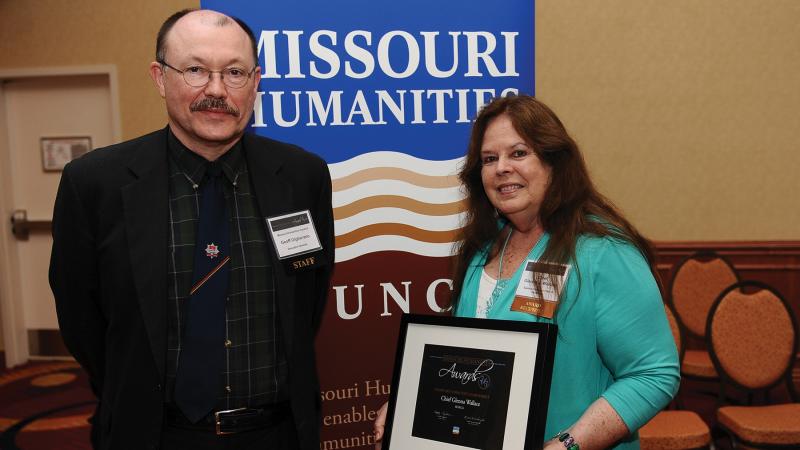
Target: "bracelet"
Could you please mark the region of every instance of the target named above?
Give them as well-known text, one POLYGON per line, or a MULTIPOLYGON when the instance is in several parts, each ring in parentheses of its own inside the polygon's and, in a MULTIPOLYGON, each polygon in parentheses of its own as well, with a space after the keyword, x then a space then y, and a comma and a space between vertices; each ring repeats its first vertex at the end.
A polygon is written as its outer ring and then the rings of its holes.
POLYGON ((564 431, 559 433, 553 438, 557 438, 559 442, 561 442, 567 450, 580 450, 579 444, 575 440, 568 432, 564 431))

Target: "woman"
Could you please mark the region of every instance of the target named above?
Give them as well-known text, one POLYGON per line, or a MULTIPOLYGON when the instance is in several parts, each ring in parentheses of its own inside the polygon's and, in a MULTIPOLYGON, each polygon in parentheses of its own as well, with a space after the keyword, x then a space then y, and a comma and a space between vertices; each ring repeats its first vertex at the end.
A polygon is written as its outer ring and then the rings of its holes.
MULTIPOLYGON (((581 450, 610 448, 639 449, 636 430, 666 405, 677 391, 679 380, 678 356, 665 315, 657 282, 652 248, 647 240, 593 187, 580 152, 558 118, 546 105, 527 95, 495 99, 482 110, 475 122, 464 167, 459 176, 467 191, 466 223, 457 250, 452 311, 458 316, 557 323, 559 327, 546 427, 545 449, 566 449, 577 443, 581 450), (523 277, 533 281, 518 288, 523 277), (546 264, 527 264, 528 260, 546 264)), ((385 415, 376 419, 376 437, 382 437, 385 415)))

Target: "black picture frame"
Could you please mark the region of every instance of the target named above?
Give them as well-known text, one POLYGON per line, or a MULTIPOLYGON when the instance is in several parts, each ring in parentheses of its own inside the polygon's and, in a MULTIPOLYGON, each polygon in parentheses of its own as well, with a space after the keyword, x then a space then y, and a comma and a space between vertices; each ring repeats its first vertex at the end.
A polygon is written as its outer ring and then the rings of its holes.
MULTIPOLYGON (((410 314, 404 314, 401 321, 383 442, 383 450, 429 450, 477 448, 510 450, 542 448, 558 327, 553 324, 410 314), (499 364, 505 371, 493 376, 501 381, 499 387, 492 387, 492 395, 484 396, 490 408, 505 408, 506 416, 501 420, 496 420, 497 414, 487 414, 488 422, 471 423, 464 427, 452 425, 453 438, 440 438, 431 434, 429 426, 415 418, 420 414, 429 422, 441 423, 446 435, 452 421, 463 420, 449 403, 458 401, 454 407, 464 409, 460 393, 470 397, 471 393, 444 389, 440 386, 430 389, 430 379, 453 377, 453 373, 460 373, 467 377, 479 373, 477 367, 467 376, 467 371, 455 372, 445 368, 453 361, 478 361, 481 357, 476 358, 453 356, 447 359, 441 351, 455 355, 486 354, 512 359, 511 368, 506 364, 499 364), (480 436, 495 436, 494 441, 478 444, 462 441, 463 428, 469 429, 481 426, 480 436), (430 402, 432 392, 459 392, 452 397, 444 394, 430 402), (431 365, 430 358, 442 362, 441 366, 431 365), (438 401, 443 402, 432 410, 427 406, 438 401), (430 368, 444 367, 431 376, 430 368), (513 409, 515 418, 510 418, 513 409), (501 386, 507 381, 509 386, 501 386)), ((465 420, 474 420, 474 407, 465 420)))

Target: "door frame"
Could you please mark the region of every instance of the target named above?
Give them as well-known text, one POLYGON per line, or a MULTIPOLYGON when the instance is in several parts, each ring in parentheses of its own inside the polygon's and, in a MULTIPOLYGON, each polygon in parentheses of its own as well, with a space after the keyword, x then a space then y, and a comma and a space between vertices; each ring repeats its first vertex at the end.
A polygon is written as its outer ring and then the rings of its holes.
POLYGON ((5 366, 9 368, 26 363, 30 358, 28 337, 24 317, 24 310, 21 301, 21 286, 16 282, 19 278, 19 271, 15 263, 18 257, 15 242, 16 237, 12 236, 10 218, 13 207, 13 187, 11 179, 11 156, 5 94, 3 87, 6 81, 37 77, 55 77, 89 75, 107 75, 109 80, 112 133, 113 142, 121 141, 121 125, 117 68, 111 64, 8 69, 0 69, 0 317, 2 321, 3 344, 5 353, 5 366))

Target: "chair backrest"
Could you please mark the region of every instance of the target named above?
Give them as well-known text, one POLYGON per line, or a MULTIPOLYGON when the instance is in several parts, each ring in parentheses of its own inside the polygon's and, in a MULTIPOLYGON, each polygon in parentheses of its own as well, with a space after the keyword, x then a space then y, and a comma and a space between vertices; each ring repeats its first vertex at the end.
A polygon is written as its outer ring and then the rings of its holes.
POLYGON ((750 391, 767 389, 791 378, 791 370, 797 349, 797 323, 787 303, 775 289, 763 283, 755 281, 743 281, 730 286, 721 293, 712 306, 706 329, 710 355, 716 369, 724 381, 750 391))
POLYGON ((670 288, 670 302, 676 316, 687 332, 697 337, 704 338, 706 323, 711 305, 720 293, 729 286, 739 281, 738 275, 730 262, 721 256, 711 251, 702 251, 689 256, 676 266, 670 288))
POLYGON ((683 357, 683 342, 681 328, 670 306, 665 303, 665 311, 669 324, 676 346, 680 356, 679 361, 682 361, 683 357))

